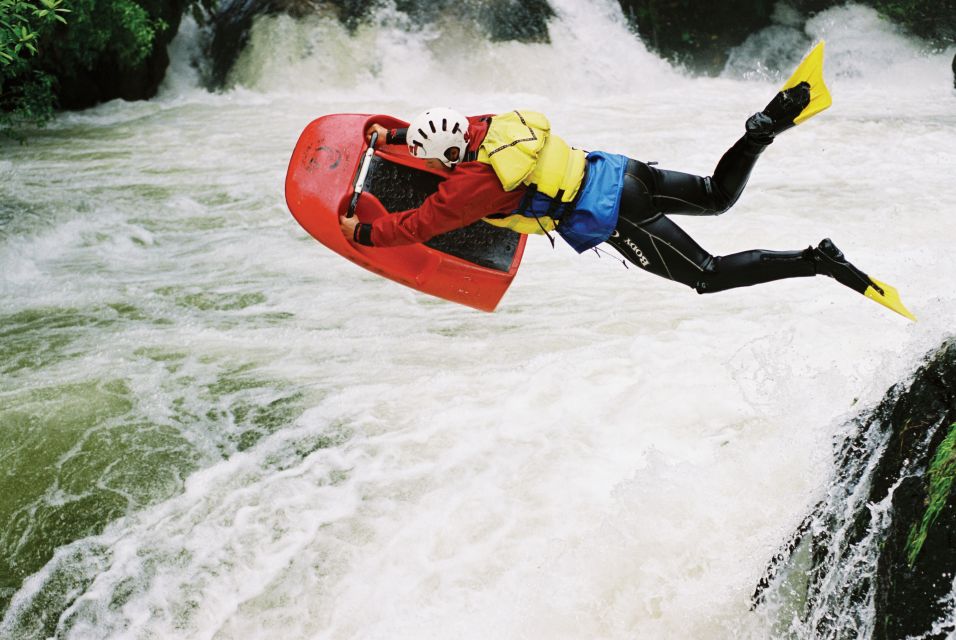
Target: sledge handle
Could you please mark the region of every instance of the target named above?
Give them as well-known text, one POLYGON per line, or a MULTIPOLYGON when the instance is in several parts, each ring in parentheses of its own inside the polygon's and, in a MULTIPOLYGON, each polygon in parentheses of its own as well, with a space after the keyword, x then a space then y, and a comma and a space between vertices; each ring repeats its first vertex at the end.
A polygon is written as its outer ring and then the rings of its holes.
POLYGON ((369 145, 353 185, 353 195, 346 214, 346 218, 351 218, 355 215, 355 211, 359 197, 363 190, 369 167, 371 158, 373 155, 378 136, 378 132, 372 132, 369 145))

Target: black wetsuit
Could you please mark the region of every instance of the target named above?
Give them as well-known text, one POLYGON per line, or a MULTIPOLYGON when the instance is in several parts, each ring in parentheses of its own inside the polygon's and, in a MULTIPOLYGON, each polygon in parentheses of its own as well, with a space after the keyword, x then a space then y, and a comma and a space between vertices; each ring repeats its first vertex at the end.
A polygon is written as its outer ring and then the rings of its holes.
MULTIPOLYGON (((729 209, 738 199, 746 184, 756 160, 773 139, 759 142, 746 133, 721 158, 711 178, 657 168, 633 159, 627 164, 618 222, 614 234, 606 241, 629 261, 647 271, 687 285, 702 293, 714 292, 787 278, 815 275, 817 268, 812 249, 793 251, 751 250, 723 256, 712 256, 664 214, 687 215, 718 215, 729 209)), ((406 140, 406 128, 390 130, 385 141, 390 144, 403 144, 406 140)))
POLYGON ((666 215, 718 215, 731 207, 737 200, 746 184, 754 164, 766 145, 754 142, 746 135, 724 154, 710 178, 656 168, 640 161, 630 160, 627 166, 618 223, 613 234, 607 241, 629 261, 647 271, 692 287, 701 294, 788 278, 816 275, 816 269, 811 250, 793 251, 752 250, 723 256, 713 256, 702 248, 666 215))

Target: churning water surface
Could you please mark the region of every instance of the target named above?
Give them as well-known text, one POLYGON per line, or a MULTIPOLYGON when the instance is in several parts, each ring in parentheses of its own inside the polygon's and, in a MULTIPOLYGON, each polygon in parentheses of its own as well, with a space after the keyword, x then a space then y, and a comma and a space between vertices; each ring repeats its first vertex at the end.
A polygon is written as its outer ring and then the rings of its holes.
POLYGON ((0 146, 0 460, 4 469, 0 491, 0 636, 15 638, 766 638, 781 628, 770 612, 749 612, 749 596, 773 552, 826 487, 832 437, 847 416, 874 401, 953 328, 956 106, 946 53, 927 53, 862 7, 847 6, 748 40, 719 79, 690 78, 646 51, 612 4, 559 1, 548 44, 491 43, 457 24, 419 29, 391 10, 351 35, 330 18, 261 18, 223 94, 200 90, 188 63, 192 50, 188 26, 173 46, 174 67, 159 97, 146 103, 116 102, 62 117, 23 146, 0 146), (522 106, 546 111, 560 135, 578 146, 617 152, 706 175, 782 81, 782 75, 817 38, 826 38, 834 108, 783 136, 763 156, 740 203, 721 218, 678 220, 710 252, 802 248, 829 235, 860 268, 897 286, 920 322, 913 325, 826 278, 796 280, 706 296, 603 257, 532 238, 521 271, 496 313, 486 314, 419 295, 346 262, 306 236, 286 210, 282 189, 287 160, 303 126, 325 112, 412 114, 438 103, 481 114, 522 106))

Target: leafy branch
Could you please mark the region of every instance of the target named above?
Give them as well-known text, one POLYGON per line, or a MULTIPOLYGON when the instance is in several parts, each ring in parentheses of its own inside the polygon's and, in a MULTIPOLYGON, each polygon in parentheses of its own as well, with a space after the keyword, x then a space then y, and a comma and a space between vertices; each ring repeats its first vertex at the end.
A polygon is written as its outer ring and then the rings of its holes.
MULTIPOLYGON (((58 22, 66 25, 65 14, 70 12, 63 5, 63 0, 39 0, 39 3, 20 0, 0 0, 0 65, 6 67, 12 65, 26 55, 36 55, 38 51, 38 41, 42 33, 58 22)), ((2 87, 2 76, 0 76, 0 87, 2 87)))

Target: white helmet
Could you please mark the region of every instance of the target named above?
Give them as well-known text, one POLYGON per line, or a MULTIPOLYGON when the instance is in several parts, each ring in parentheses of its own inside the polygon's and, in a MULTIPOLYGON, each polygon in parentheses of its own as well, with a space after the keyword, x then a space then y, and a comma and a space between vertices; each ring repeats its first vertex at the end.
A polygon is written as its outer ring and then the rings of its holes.
POLYGON ((446 167, 452 167, 464 158, 467 144, 468 119, 453 109, 439 107, 427 110, 411 121, 408 128, 406 138, 410 154, 419 158, 434 158, 440 160, 446 167), (458 149, 457 157, 452 153, 452 149, 458 149))

